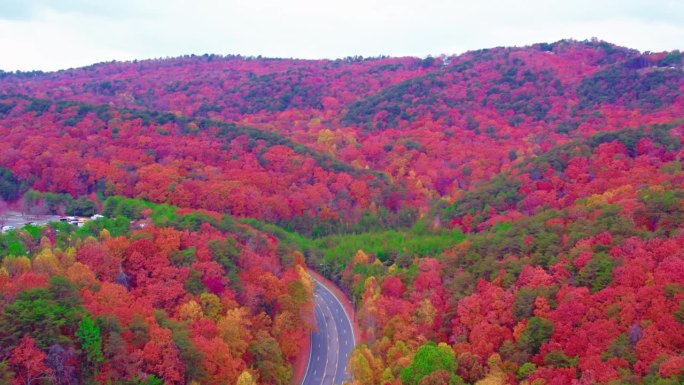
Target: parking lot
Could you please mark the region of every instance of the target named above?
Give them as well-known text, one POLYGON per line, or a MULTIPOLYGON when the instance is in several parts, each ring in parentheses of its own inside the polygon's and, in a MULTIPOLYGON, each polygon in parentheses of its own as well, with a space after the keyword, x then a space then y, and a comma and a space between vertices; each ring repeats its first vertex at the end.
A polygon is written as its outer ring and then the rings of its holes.
POLYGON ((16 211, 7 211, 0 214, 0 225, 3 229, 7 226, 12 226, 18 229, 28 224, 31 224, 41 226, 53 221, 59 221, 60 217, 61 216, 55 215, 24 214, 16 211))

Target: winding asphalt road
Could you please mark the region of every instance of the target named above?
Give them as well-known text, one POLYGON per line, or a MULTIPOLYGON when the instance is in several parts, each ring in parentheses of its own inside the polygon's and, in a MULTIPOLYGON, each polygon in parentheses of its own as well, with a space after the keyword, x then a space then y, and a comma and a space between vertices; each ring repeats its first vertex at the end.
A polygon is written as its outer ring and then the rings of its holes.
POLYGON ((315 314, 318 330, 311 333, 311 348, 306 370, 302 385, 336 385, 349 380, 349 375, 346 369, 347 363, 355 344, 355 338, 350 318, 337 297, 319 281, 312 277, 315 286, 314 290, 315 304, 315 314))

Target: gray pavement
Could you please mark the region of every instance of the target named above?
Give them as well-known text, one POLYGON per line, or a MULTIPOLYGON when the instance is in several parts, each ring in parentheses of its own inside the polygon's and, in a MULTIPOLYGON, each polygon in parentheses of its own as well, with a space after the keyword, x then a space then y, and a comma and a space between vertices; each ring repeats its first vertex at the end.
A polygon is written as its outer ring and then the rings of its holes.
POLYGON ((342 305, 332 292, 312 277, 315 286, 314 290, 315 304, 315 314, 318 330, 311 333, 311 349, 306 371, 302 385, 337 385, 350 380, 347 368, 347 363, 355 344, 355 338, 350 318, 342 305))
POLYGON ((15 211, 7 211, 0 213, 0 229, 4 226, 12 226, 18 229, 30 223, 39 226, 41 226, 53 221, 59 221, 60 216, 56 215, 43 215, 25 214, 15 211))

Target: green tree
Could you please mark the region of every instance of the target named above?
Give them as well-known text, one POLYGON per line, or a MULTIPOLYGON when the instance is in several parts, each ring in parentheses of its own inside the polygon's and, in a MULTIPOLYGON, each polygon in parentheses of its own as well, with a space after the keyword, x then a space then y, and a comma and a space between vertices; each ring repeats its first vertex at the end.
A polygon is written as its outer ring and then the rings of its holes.
POLYGON ((81 343, 82 348, 85 352, 86 361, 90 364, 93 369, 97 367, 98 364, 104 360, 102 352, 102 340, 100 330, 86 313, 83 317, 75 334, 81 343))
POLYGON ((285 360, 281 350, 276 340, 266 332, 262 330, 257 332, 253 341, 248 348, 249 353, 254 357, 255 367, 262 375, 262 382, 271 384, 282 385, 289 383, 292 373, 292 368, 285 360))
POLYGON ((675 310, 674 315, 675 320, 680 323, 684 325, 684 299, 681 299, 679 303, 677 310, 675 310))
POLYGON ((612 341, 609 345, 606 352, 601 355, 602 359, 607 359, 613 357, 618 357, 624 359, 633 365, 636 361, 636 357, 633 349, 629 342, 628 337, 626 333, 622 333, 612 341))
POLYGON ((122 216, 133 220, 142 218, 142 211, 146 208, 145 204, 142 200, 125 198, 126 197, 108 197, 104 203, 103 215, 107 217, 118 217, 122 216))
POLYGON ((149 375, 146 380, 139 383, 142 385, 163 385, 164 383, 162 380, 154 375, 149 375))
POLYGON ((171 330, 172 334, 172 339, 179 351, 180 357, 185 364, 185 374, 187 379, 202 382, 206 374, 203 368, 202 362, 203 358, 201 353, 190 338, 190 332, 184 328, 184 324, 178 322, 168 317, 166 313, 160 310, 156 310, 154 314, 156 319, 160 326, 171 330))
POLYGON ((19 194, 20 186, 20 182, 12 172, 12 171, 3 167, 0 167, 0 198, 6 201, 11 202, 17 199, 19 194))
POLYGON ((555 350, 546 354, 544 358, 544 362, 548 365, 556 367, 561 367, 565 368, 575 366, 577 363, 578 357, 573 358, 569 358, 563 351, 559 350, 555 350))
POLYGON ((577 284, 581 286, 586 286, 590 288, 593 294, 594 293, 606 287, 612 282, 612 272, 614 265, 611 257, 608 254, 600 252, 602 253, 596 253, 592 258, 580 271, 577 278, 577 284))
POLYGON ((73 201, 72 195, 67 194, 63 194, 57 193, 47 192, 43 193, 41 198, 50 214, 58 214, 67 211, 67 207, 71 205, 73 201))
POLYGON ((416 385, 424 378, 437 371, 446 371, 449 375, 450 379, 449 384, 455 384, 461 381, 454 373, 457 368, 457 364, 454 352, 449 346, 443 343, 437 346, 433 343, 429 342, 418 349, 410 365, 401 371, 400 376, 403 384, 408 385, 416 385))
POLYGON ((133 346, 141 350, 145 344, 149 341, 149 327, 143 317, 139 314, 134 314, 127 328, 131 333, 131 342, 133 346))
POLYGON ((84 227, 79 230, 90 235, 97 237, 103 229, 108 230, 113 237, 128 234, 130 227, 130 220, 126 217, 120 216, 113 218, 101 218, 98 220, 86 222, 84 227))
POLYGON ((96 203, 84 196, 82 196, 74 200, 70 201, 65 212, 69 215, 82 216, 92 216, 97 212, 96 203))
POLYGON ((7 361, 0 361, 0 385, 12 385, 12 379, 14 375, 14 374, 10 369, 9 365, 7 361))
POLYGON ((222 265, 228 270, 234 270, 236 262, 240 252, 236 241, 232 237, 228 237, 224 240, 210 240, 207 244, 212 254, 213 259, 222 265))
POLYGON ((22 206, 23 212, 28 213, 32 213, 35 207, 40 201, 42 194, 35 190, 31 189, 25 193, 22 199, 22 206))
POLYGON ((67 308, 72 308, 81 305, 82 301, 78 291, 78 287, 71 281, 67 278, 60 276, 50 277, 48 289, 54 299, 58 304, 67 308))
POLYGON ((535 372, 537 368, 535 364, 530 362, 526 362, 521 366, 520 367, 517 372, 517 375, 519 379, 525 379, 530 375, 535 372))
POLYGON ((531 317, 529 320, 526 328, 521 335, 518 344, 521 349, 526 351, 531 354, 537 354, 542 344, 549 340, 552 334, 554 328, 552 323, 546 320, 536 317, 531 317))
POLYGON ((58 343, 61 335, 61 329, 65 327, 69 328, 75 326, 75 318, 81 308, 77 307, 68 309, 60 305, 54 301, 50 292, 44 288, 37 288, 20 292, 14 302, 6 305, 0 315, 0 355, 8 353, 11 347, 17 345, 24 335, 30 335, 41 348, 46 348, 54 343, 58 343))
POLYGON ((534 303, 536 299, 539 294, 537 288, 522 287, 516 294, 514 303, 513 304, 513 314, 517 320, 521 320, 529 317, 533 315, 534 303))
POLYGON ((187 279, 184 283, 184 289, 188 292, 194 295, 199 295, 205 291, 206 291, 206 287, 202 281, 201 272, 195 269, 191 269, 187 279))

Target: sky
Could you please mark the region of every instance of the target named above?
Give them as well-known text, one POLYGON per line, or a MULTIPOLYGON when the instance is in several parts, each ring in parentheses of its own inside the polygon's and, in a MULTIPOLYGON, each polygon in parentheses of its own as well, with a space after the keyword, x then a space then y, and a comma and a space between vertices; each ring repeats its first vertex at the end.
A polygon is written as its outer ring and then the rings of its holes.
POLYGON ((171 57, 189 54, 238 54, 250 56, 309 58, 340 58, 350 56, 432 56, 458 54, 470 50, 500 46, 520 46, 569 38, 580 40, 596 38, 638 50, 654 52, 684 48, 684 1, 680 0, 387 0, 46 0, 0 0, 0 69, 5 71, 56 70, 83 66, 106 61, 171 57))

